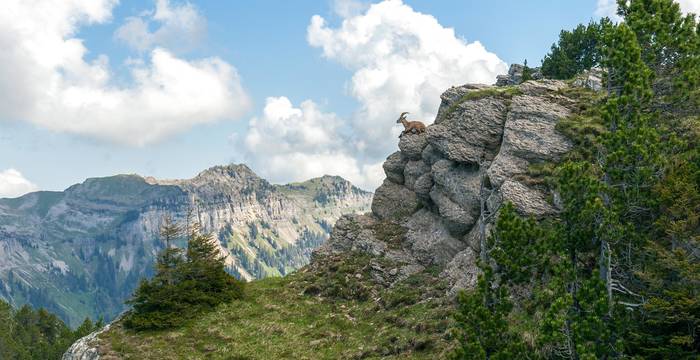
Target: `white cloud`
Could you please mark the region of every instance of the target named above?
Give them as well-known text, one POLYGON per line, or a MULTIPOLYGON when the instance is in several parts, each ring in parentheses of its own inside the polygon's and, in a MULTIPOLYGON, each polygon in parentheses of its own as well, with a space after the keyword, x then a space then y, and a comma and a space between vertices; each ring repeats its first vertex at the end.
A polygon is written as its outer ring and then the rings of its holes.
MULTIPOLYGON (((617 0, 598 0, 595 12, 595 16, 604 17, 606 16, 616 22, 620 22, 622 19, 617 13, 617 0)), ((675 0, 675 2, 679 4, 681 11, 685 13, 691 13, 700 14, 700 0, 675 0)))
POLYGON ((394 121, 402 111, 410 111, 416 118, 428 123, 432 123, 440 102, 440 94, 450 86, 468 83, 494 83, 497 75, 507 72, 506 64, 477 41, 470 43, 456 36, 453 29, 443 27, 433 16, 417 12, 399 0, 387 0, 370 6, 365 13, 344 18, 339 28, 331 28, 321 16, 313 16, 307 32, 307 38, 310 45, 321 48, 325 57, 336 61, 354 72, 349 87, 350 94, 360 102, 360 108, 351 122, 357 141, 356 146, 375 159, 383 158, 395 147, 397 128, 394 121))
POLYGON ((686 13, 694 13, 698 15, 700 15, 700 0, 676 0, 677 3, 679 3, 681 10, 686 13))
POLYGON ((313 101, 307 100, 301 103, 299 107, 294 107, 287 97, 269 97, 266 101, 262 116, 254 118, 250 121, 250 128, 244 140, 246 161, 264 177, 274 182, 299 181, 328 174, 342 176, 359 186, 372 190, 383 177, 381 164, 364 164, 357 157, 347 136, 341 120, 334 113, 323 113, 313 101))
POLYGON ((608 17, 615 22, 619 22, 623 19, 617 14, 617 0, 597 0, 597 5, 594 14, 599 17, 608 17))
POLYGON ((18 171, 15 169, 11 168, 0 172, 0 198, 11 198, 18 197, 27 193, 38 190, 37 186, 28 180, 18 171))
POLYGON ((81 26, 109 21, 116 0, 75 0, 64 2, 48 0, 38 1, 10 0, 5 2, 0 17, 0 89, 0 120, 23 120, 57 131, 73 133, 133 145, 141 145, 151 143, 199 124, 240 117, 249 107, 250 101, 233 66, 216 57, 190 61, 178 58, 165 48, 157 47, 150 51, 146 60, 133 60, 126 63, 134 82, 128 86, 118 86, 113 83, 108 58, 102 54, 87 61, 88 50, 76 35, 81 26))
POLYGON ((395 151, 400 129, 395 121, 401 111, 409 111, 428 124, 432 122, 440 103, 440 94, 450 86, 471 82, 494 83, 496 75, 507 72, 506 64, 494 54, 489 52, 478 42, 469 43, 456 36, 453 29, 443 27, 433 16, 419 13, 397 0, 388 0, 369 6, 358 0, 336 0, 333 4, 335 13, 343 18, 339 28, 331 28, 321 16, 313 16, 307 30, 307 39, 310 45, 321 48, 325 57, 338 62, 354 72, 349 85, 349 92, 361 105, 349 119, 341 119, 333 113, 322 112, 316 103, 307 99, 295 108, 287 97, 268 98, 262 115, 251 120, 249 131, 244 140, 245 160, 263 176, 275 182, 298 181, 325 174, 339 175, 366 189, 374 190, 384 177, 381 165, 388 154, 395 151))
POLYGON ((127 18, 126 22, 115 32, 115 37, 135 49, 142 52, 157 46, 165 47, 172 50, 187 51, 199 45, 206 35, 206 19, 200 14, 195 6, 189 3, 171 6, 170 0, 157 0, 155 10, 143 13, 139 16, 127 18), (153 24, 160 25, 154 32, 148 29, 153 24))
POLYGON ((365 2, 356 0, 333 0, 333 9, 336 14, 344 18, 348 17, 355 16, 365 11, 370 5, 365 2))

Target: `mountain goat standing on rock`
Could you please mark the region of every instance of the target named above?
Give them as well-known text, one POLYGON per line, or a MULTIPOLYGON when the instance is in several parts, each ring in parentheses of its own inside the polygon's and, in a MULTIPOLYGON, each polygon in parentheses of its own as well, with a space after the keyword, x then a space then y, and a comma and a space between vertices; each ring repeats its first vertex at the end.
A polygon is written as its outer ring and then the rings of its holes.
POLYGON ((405 134, 410 133, 416 134, 417 133, 422 133, 426 131, 426 126, 422 122, 418 121, 407 121, 406 116, 410 112, 402 112, 396 123, 402 123, 405 129, 399 136, 400 137, 405 134))

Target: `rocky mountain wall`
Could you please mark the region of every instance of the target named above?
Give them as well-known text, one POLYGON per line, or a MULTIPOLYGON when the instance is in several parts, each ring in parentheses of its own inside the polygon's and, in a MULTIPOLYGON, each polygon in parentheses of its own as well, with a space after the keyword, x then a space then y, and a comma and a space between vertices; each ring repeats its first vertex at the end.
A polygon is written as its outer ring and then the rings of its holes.
POLYGON ((151 275, 155 256, 163 246, 158 235, 164 216, 170 216, 180 223, 198 221, 205 231, 215 236, 231 272, 246 280, 286 274, 308 263, 312 250, 325 241, 332 226, 343 213, 368 212, 372 194, 361 190, 339 177, 327 176, 296 184, 274 185, 259 177, 243 164, 213 167, 188 180, 159 180, 132 175, 121 175, 105 178, 89 179, 62 192, 37 192, 15 199, 0 199, 0 295, 16 306, 28 303, 36 307, 46 307, 73 325, 78 325, 87 315, 94 319, 102 315, 108 320, 125 309, 123 302, 129 297, 140 279, 151 275))
POLYGON ((556 195, 530 176, 530 167, 547 162, 557 162, 572 146, 571 142, 556 130, 555 126, 560 119, 570 116, 574 101, 563 95, 567 83, 551 80, 527 81, 521 85, 502 87, 479 85, 465 85, 448 89, 441 97, 442 101, 436 120, 424 134, 405 134, 399 140, 399 151, 389 155, 383 166, 387 177, 375 193, 371 215, 347 215, 339 220, 329 240, 313 256, 321 256, 351 251, 361 251, 403 262, 400 272, 406 276, 428 267, 436 267, 449 282, 449 294, 455 294, 457 290, 474 286, 478 269, 476 263, 481 244, 492 226, 499 208, 506 202, 512 202, 519 213, 525 216, 545 217, 557 213, 556 195), (403 229, 398 246, 389 247, 378 228, 396 223, 403 229))

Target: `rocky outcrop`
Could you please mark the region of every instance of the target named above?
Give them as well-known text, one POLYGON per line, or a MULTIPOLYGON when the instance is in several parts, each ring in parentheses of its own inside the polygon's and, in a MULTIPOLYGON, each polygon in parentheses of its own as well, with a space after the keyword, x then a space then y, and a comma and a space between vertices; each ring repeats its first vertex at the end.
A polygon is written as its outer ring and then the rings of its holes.
POLYGON ((602 90, 603 86, 603 70, 599 67, 594 67, 576 76, 574 80, 572 85, 578 87, 584 87, 590 89, 594 91, 598 91, 602 90))
MULTIPOLYGON (((518 64, 512 64, 509 68, 508 74, 498 75, 497 77, 496 86, 502 86, 517 85, 523 83, 523 72, 525 68, 524 65, 518 64)), ((543 79, 540 66, 534 68, 530 68, 532 80, 539 80, 543 79)))
POLYGON ((389 156, 383 167, 387 177, 376 192, 372 207, 373 213, 361 219, 349 218, 339 221, 329 241, 318 250, 318 254, 365 250, 374 256, 391 252, 406 263, 422 267, 436 266, 450 285, 447 294, 454 295, 460 289, 475 286, 478 270, 475 260, 479 257, 481 234, 490 232, 495 217, 481 215, 494 214, 506 202, 512 202, 518 212, 525 216, 545 217, 557 213, 550 191, 530 181, 529 168, 535 164, 558 161, 572 146, 569 140, 555 130, 556 122, 570 115, 567 105, 575 102, 563 96, 564 81, 539 80, 504 89, 481 85, 466 85, 449 89, 441 96, 442 102, 436 119, 424 134, 405 134, 399 141, 399 151, 389 156), (377 227, 398 226, 405 230, 389 245, 376 235, 377 227))
MULTIPOLYGON (((62 192, 37 192, 15 199, 0 199, 0 296, 17 305, 25 303, 48 308, 75 327, 87 316, 95 319, 101 316, 108 320, 124 310, 124 302, 130 295, 140 279, 152 273, 155 256, 163 246, 158 237, 158 232, 163 216, 168 215, 181 222, 185 221, 189 213, 217 238, 222 253, 231 272, 245 280, 283 275, 307 264, 312 251, 326 240, 335 221, 343 214, 369 211, 372 194, 361 190, 340 177, 326 176, 303 182, 284 185, 274 185, 261 178, 243 164, 211 167, 190 180, 160 180, 133 175, 89 179, 62 192)), ((397 166, 403 174, 403 163, 397 166)))

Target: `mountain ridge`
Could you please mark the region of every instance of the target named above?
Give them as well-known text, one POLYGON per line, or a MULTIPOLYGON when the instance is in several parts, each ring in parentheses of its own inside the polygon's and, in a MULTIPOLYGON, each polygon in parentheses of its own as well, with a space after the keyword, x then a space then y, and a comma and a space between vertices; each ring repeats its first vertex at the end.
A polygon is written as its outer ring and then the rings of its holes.
POLYGON ((191 179, 159 180, 134 174, 121 174, 105 177, 89 178, 60 192, 39 191, 10 199, 0 199, 0 296, 17 305, 25 303, 46 307, 76 326, 86 315, 95 318, 101 314, 110 319, 124 309, 123 303, 140 278, 151 274, 154 256, 162 246, 158 239, 158 230, 163 216, 169 215, 182 222, 191 210, 206 231, 217 237, 231 272, 245 280, 285 274, 308 262, 311 249, 319 245, 327 236, 331 226, 342 213, 368 211, 371 195, 339 177, 319 177, 295 184, 273 185, 241 163, 208 168, 191 179), (317 183, 328 183, 325 188, 317 183))

